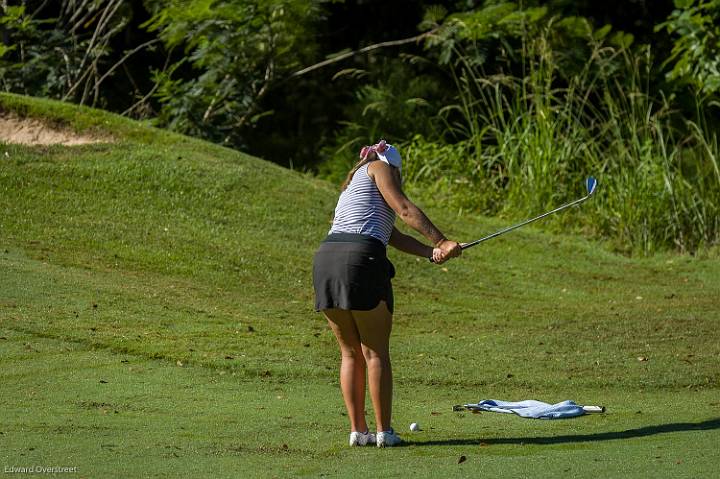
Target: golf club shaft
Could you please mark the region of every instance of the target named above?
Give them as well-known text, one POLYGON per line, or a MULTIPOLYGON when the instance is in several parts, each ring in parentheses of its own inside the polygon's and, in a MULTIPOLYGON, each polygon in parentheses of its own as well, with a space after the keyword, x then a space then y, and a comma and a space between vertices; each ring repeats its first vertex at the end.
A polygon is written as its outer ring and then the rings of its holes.
POLYGON ((461 248, 464 250, 498 236, 536 221, 567 208, 576 205, 586 200, 590 197, 590 193, 584 197, 554 209, 536 217, 527 220, 521 223, 503 229, 480 239, 461 245, 461 248))
MULTIPOLYGON (((521 223, 503 229, 483 238, 468 243, 460 244, 462 250, 467 249, 488 240, 536 221, 555 213, 583 202, 592 196, 597 186, 597 180, 591 176, 586 179, 587 195, 579 199, 556 208, 548 212, 527 220, 521 223)), ((432 257, 428 258, 430 262, 434 262, 432 257)))

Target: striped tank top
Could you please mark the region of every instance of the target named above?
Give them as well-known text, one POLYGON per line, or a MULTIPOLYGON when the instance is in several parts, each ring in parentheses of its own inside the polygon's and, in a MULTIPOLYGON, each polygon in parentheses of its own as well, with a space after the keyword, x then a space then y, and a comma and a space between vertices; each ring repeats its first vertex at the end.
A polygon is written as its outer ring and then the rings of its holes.
POLYGON ((329 233, 354 233, 372 236, 387 245, 389 242, 395 220, 395 213, 385 201, 375 183, 369 176, 367 171, 370 162, 357 170, 348 186, 341 194, 335 210, 335 214, 332 226, 329 233))

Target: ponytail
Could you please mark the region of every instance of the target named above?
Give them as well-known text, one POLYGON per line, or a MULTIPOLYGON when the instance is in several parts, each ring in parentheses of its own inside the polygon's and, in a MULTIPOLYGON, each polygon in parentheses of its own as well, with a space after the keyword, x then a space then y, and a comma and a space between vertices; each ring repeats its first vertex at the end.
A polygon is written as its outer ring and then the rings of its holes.
POLYGON ((377 153, 373 150, 366 151, 363 149, 363 154, 360 161, 351 169, 341 186, 341 191, 345 191, 352 179, 354 175, 362 166, 378 159, 377 153))

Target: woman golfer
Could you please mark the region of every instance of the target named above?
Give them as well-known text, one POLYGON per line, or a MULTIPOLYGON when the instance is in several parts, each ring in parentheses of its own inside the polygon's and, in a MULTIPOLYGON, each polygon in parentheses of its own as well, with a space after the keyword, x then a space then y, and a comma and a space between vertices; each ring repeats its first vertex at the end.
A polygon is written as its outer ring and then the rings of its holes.
POLYGON ((314 256, 313 275, 317 311, 323 312, 339 343, 341 355, 340 383, 351 426, 350 446, 375 444, 379 447, 395 446, 402 441, 391 428, 392 375, 389 351, 389 339, 392 327, 393 299, 391 280, 394 276, 394 268, 385 254, 388 244, 404 252, 431 259, 438 264, 461 254, 460 244, 445 238, 421 210, 406 197, 401 188, 401 157, 396 149, 383 140, 375 145, 363 147, 359 162, 349 173, 343 185, 330 231, 314 256), (370 433, 365 416, 366 372, 368 376, 370 394, 375 414, 377 435, 370 433), (408 225, 427 238, 434 247, 426 245, 394 228, 396 214, 408 225))

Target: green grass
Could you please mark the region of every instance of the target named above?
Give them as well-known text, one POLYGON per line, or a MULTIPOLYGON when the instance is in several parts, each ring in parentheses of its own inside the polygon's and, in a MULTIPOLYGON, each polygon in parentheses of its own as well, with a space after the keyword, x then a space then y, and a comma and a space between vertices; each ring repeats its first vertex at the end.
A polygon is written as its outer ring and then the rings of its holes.
MULTIPOLYGON (((462 258, 440 268, 390 250, 397 269, 393 361, 396 384, 394 424, 401 432, 416 420, 425 431, 403 435, 410 445, 392 450, 346 448, 347 423, 337 381, 338 353, 332 335, 312 306, 311 255, 326 231, 337 194, 336 186, 216 146, 149 128, 102 112, 16 96, 0 95, 0 107, 78 129, 112 133, 116 143, 70 147, 27 147, 0 145, 0 234, 0 466, 78 466, 76 477, 355 477, 364 474, 410 477, 712 477, 720 463, 716 446, 720 441, 720 263, 717 258, 665 255, 636 260, 613 254, 602 244, 525 228, 470 251, 462 258), (490 398, 564 400, 607 405, 608 413, 563 421, 536 421, 491 414, 452 413, 451 405, 490 398)), ((471 240, 504 225, 502 221, 466 216, 457 219, 438 209, 427 211, 450 237, 471 240)))

